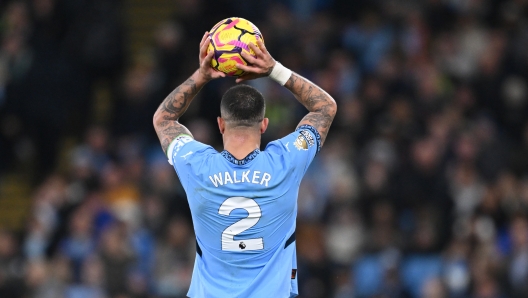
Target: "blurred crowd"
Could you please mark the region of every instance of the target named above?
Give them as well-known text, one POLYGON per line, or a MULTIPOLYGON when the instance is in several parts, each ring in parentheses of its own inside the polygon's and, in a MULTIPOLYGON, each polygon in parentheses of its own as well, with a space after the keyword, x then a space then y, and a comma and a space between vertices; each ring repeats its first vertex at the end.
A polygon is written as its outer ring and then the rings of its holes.
MULTIPOLYGON (((22 233, 0 229, 0 297, 55 298, 95 298, 186 297, 195 257, 195 239, 185 194, 175 173, 165 159, 152 127, 152 115, 165 96, 197 68, 198 43, 203 33, 225 16, 247 17, 260 28, 271 55, 286 66, 317 83, 337 100, 339 110, 324 148, 315 159, 301 185, 298 202, 297 241, 300 297, 457 298, 507 298, 528 297, 528 0, 332 0, 232 1, 174 0, 175 15, 156 30, 151 46, 136 57, 126 52, 127 35, 123 15, 125 0, 9 0, 0 2, 0 176, 30 165, 32 180, 32 210, 22 233), (95 120, 99 86, 108 86, 109 119, 95 120), (76 140, 65 153, 61 151, 64 138, 76 140)), ((234 84, 234 79, 212 81, 201 91, 182 120, 198 140, 222 150, 221 139, 215 124, 221 93, 234 84)), ((284 88, 266 78, 250 82, 265 95, 270 126, 263 138, 263 145, 292 131, 306 111, 284 88)))

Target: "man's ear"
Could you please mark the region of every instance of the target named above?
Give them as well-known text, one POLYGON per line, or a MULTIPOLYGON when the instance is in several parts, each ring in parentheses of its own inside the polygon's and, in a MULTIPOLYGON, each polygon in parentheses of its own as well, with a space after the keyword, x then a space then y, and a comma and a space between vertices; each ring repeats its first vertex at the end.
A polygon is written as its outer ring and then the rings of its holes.
POLYGON ((269 119, 268 118, 264 118, 261 123, 260 126, 260 133, 263 134, 266 130, 267 128, 269 123, 269 119))
POLYGON ((221 117, 217 117, 217 121, 219 129, 221 134, 223 135, 225 130, 225 120, 221 117))

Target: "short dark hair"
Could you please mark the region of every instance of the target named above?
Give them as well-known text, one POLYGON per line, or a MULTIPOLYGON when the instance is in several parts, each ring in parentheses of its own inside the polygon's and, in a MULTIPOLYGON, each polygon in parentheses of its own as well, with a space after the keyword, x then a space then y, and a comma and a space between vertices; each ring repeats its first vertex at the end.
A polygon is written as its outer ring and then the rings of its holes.
POLYGON ((235 126, 253 126, 264 119, 265 111, 265 101, 263 95, 256 89, 248 85, 241 84, 230 88, 223 94, 220 106, 221 114, 222 118, 235 126))

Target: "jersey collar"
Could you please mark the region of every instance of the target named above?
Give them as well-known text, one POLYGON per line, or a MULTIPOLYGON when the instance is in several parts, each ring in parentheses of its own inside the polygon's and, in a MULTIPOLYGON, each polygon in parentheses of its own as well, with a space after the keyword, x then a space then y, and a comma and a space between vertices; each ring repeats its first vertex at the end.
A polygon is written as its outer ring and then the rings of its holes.
POLYGON ((248 163, 254 159, 260 152, 260 150, 259 149, 255 149, 255 150, 248 154, 245 158, 240 160, 236 158, 229 152, 225 150, 221 152, 221 155, 225 158, 230 162, 236 165, 244 165, 248 163))

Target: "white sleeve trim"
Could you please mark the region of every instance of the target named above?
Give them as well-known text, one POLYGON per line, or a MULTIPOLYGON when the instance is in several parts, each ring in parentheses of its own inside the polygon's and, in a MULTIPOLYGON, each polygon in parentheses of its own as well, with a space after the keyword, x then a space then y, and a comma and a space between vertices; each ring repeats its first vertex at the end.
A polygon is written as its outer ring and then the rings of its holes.
POLYGON ((190 135, 186 134, 180 134, 171 142, 167 150, 167 155, 168 161, 170 165, 173 165, 173 161, 172 160, 174 151, 176 147, 177 144, 178 146, 177 150, 179 151, 180 148, 186 143, 193 139, 190 135), (177 142, 183 139, 187 139, 186 142, 181 142, 179 143, 177 142))

